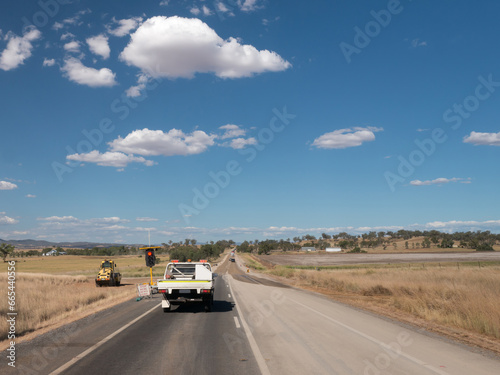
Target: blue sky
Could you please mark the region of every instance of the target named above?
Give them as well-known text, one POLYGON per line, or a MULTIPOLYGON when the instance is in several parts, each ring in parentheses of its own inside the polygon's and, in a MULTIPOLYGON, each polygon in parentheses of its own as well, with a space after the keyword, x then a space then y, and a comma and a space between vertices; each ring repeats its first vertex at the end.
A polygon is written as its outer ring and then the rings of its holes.
POLYGON ((236 240, 292 237, 305 234, 380 231, 407 229, 454 231, 487 230, 499 233, 500 51, 498 47, 500 4, 494 1, 330 1, 296 2, 252 0, 193 1, 88 1, 44 0, 7 2, 0 4, 0 121, 3 138, 0 150, 0 238, 146 243, 149 229, 153 243, 192 238, 204 241, 226 238, 236 240))

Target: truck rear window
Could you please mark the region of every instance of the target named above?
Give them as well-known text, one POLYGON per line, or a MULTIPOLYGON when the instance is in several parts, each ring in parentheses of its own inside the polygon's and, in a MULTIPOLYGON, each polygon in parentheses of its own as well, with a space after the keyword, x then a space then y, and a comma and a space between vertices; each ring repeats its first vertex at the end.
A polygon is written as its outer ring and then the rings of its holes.
POLYGON ((194 264, 192 265, 169 265, 168 270, 167 268, 167 273, 174 276, 190 275, 190 276, 194 275, 195 271, 195 266, 194 264))

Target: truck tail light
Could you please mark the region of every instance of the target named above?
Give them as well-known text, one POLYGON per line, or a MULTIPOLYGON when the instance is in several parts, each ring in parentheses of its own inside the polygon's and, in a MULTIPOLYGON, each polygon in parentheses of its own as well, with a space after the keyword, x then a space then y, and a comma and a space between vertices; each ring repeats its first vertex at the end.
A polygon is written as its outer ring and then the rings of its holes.
POLYGON ((211 293, 211 290, 209 289, 203 289, 202 288, 201 293, 211 293))

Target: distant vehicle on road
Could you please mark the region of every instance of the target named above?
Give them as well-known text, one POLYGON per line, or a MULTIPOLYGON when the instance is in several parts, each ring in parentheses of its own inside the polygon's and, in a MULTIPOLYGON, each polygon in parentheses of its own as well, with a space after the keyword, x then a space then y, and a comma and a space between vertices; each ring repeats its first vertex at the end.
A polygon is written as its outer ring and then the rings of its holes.
POLYGON ((214 294, 214 279, 218 276, 212 272, 211 265, 205 260, 200 260, 200 262, 179 262, 174 260, 167 265, 163 279, 157 281, 158 292, 163 294, 162 307, 164 312, 170 311, 172 302, 202 302, 205 306, 205 311, 208 312, 212 309, 214 294))

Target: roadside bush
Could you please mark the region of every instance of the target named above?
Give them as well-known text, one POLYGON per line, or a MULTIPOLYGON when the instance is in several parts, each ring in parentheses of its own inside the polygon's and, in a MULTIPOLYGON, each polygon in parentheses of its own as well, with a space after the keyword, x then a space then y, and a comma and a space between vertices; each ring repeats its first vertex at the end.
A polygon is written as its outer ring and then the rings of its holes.
POLYGON ((490 244, 486 243, 481 243, 476 247, 476 251, 494 251, 493 247, 490 244))
POLYGON ((359 247, 355 247, 354 249, 347 252, 348 253, 368 253, 364 250, 360 250, 362 249, 359 247))

